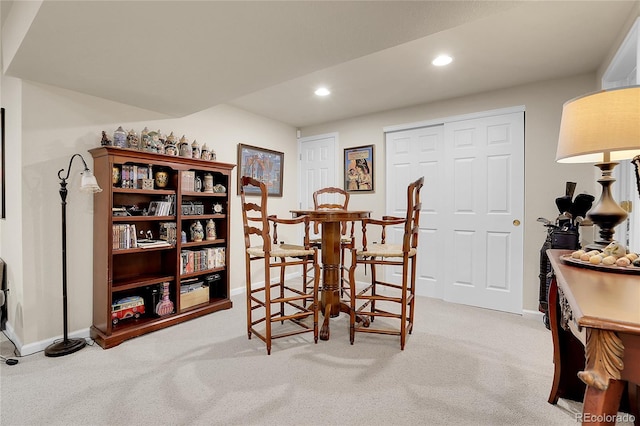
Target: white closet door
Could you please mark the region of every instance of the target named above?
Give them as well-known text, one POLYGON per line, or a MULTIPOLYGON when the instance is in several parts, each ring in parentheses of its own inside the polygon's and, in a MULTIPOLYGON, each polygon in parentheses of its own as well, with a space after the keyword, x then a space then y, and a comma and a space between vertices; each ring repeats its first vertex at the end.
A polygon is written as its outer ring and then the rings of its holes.
MULTIPOLYGON (((387 213, 404 216, 406 205, 406 192, 393 189, 406 188, 408 183, 420 176, 425 176, 425 185, 421 194, 423 208, 420 221, 418 284, 418 294, 441 298, 452 302, 517 313, 522 313, 523 238, 524 179, 524 112, 517 112, 474 118, 442 120, 444 124, 387 133, 387 213)), ((400 230, 395 230, 394 238, 399 238, 400 230)))

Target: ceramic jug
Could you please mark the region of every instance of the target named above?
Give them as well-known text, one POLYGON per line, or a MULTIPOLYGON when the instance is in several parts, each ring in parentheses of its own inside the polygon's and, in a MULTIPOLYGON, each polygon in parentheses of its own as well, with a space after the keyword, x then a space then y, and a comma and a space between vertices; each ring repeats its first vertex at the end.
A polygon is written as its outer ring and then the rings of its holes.
POLYGON ((191 158, 191 147, 187 141, 186 137, 183 135, 179 142, 178 147, 180 157, 184 157, 191 158))
POLYGON ((206 226, 206 240, 214 240, 217 238, 216 227, 215 223, 213 219, 209 219, 206 226))
POLYGON ((194 221, 191 226, 190 229, 191 237, 191 241, 196 242, 200 242, 203 240, 204 236, 204 230, 200 221, 194 221))
POLYGON ((192 148, 192 158, 196 159, 200 159, 201 153, 200 147, 199 143, 195 140, 194 140, 191 146, 192 148))
POLYGON ((204 176, 204 192, 207 193, 213 193, 214 191, 213 176, 209 173, 204 176))

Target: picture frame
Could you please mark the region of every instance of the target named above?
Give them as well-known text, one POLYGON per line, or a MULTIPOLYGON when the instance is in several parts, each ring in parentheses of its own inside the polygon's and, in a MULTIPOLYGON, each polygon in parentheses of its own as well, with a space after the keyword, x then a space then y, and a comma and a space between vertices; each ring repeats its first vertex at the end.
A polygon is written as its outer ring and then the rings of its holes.
MULTIPOLYGON (((238 144, 238 170, 237 174, 238 178, 237 190, 238 196, 241 191, 241 180, 243 176, 248 176, 261 181, 267 186, 267 190, 268 196, 277 197, 282 197, 283 191, 283 175, 284 153, 263 148, 242 144, 238 144)), ((254 187, 249 187, 245 189, 245 195, 260 195, 259 189, 254 187)))
POLYGON ((363 146, 353 147, 344 149, 344 188, 347 192, 354 193, 370 193, 374 192, 374 145, 365 145, 363 146))
POLYGON ((5 148, 5 108, 0 108, 0 219, 6 219, 6 183, 5 148))

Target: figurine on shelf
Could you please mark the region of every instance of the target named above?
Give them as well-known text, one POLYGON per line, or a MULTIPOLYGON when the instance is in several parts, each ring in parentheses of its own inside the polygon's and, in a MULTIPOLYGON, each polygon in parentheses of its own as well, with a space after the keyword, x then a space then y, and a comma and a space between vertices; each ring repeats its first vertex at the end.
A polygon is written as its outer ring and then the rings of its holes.
POLYGON ((138 150, 139 148, 139 139, 137 133, 132 129, 128 132, 127 137, 127 146, 128 148, 138 150))
POLYGON ((196 140, 194 138, 194 140, 191 146, 192 148, 192 158, 196 159, 200 159, 201 152, 200 147, 200 146, 196 140))
POLYGON ((127 139, 127 134, 122 127, 123 126, 119 126, 114 133, 113 145, 120 148, 126 148, 127 146, 126 137, 127 139))
POLYGON ((178 145, 179 155, 182 157, 191 158, 191 148, 185 136, 186 135, 183 135, 180 140, 178 145))
POLYGON ((194 221, 190 227, 191 239, 194 242, 201 242, 204 238, 204 230, 200 221, 194 221))
POLYGON ((211 149, 211 161, 216 161, 216 153, 214 149, 211 149))
POLYGON ((155 311, 157 315, 162 316, 170 314, 174 312, 174 306, 173 302, 169 299, 169 282, 163 282, 162 285, 162 295, 161 300, 156 306, 155 311))
POLYGON ((215 223, 213 219, 209 219, 206 226, 206 240, 209 240, 208 241, 217 239, 216 227, 215 223))
POLYGON ((101 146, 112 146, 112 142, 108 137, 105 131, 102 131, 101 146))

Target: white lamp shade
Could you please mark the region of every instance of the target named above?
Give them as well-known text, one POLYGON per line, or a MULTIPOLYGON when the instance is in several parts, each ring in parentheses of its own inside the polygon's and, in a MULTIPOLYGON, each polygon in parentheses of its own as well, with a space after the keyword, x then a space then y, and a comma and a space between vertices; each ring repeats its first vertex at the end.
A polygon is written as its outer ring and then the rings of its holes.
POLYGON ((85 192, 94 193, 100 192, 103 190, 99 186, 95 177, 91 171, 87 169, 82 173, 81 184, 80 190, 85 192))
POLYGON ((614 161, 628 159, 640 154, 640 86, 634 86, 625 88, 609 90, 583 96, 564 103, 557 150, 556 161, 564 163, 590 163, 614 161))

